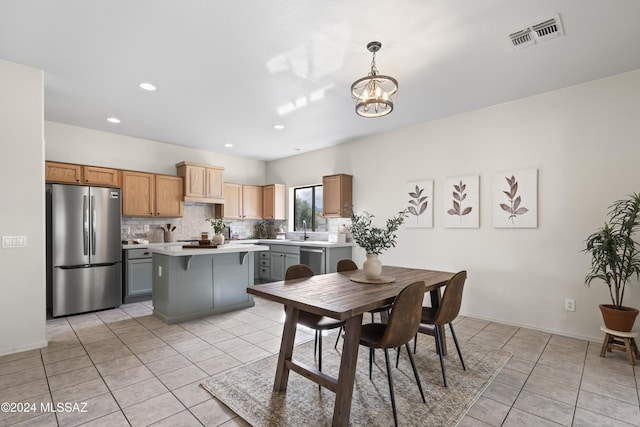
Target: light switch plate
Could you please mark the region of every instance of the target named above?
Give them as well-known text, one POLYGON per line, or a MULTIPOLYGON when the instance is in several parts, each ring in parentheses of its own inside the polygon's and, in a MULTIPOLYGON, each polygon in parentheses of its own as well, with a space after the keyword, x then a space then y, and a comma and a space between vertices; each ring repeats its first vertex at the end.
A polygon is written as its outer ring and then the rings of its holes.
POLYGON ((7 248, 26 247, 27 245, 27 240, 26 236, 2 236, 2 246, 3 248, 7 248))

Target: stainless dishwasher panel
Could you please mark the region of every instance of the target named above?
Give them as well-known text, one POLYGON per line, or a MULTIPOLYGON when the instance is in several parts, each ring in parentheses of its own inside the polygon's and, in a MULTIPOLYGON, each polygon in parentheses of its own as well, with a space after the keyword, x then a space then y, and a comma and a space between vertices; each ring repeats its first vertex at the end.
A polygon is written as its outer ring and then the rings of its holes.
POLYGON ((309 247, 300 247, 300 263, 308 266, 311 268, 315 275, 321 274, 325 274, 325 248, 309 247))

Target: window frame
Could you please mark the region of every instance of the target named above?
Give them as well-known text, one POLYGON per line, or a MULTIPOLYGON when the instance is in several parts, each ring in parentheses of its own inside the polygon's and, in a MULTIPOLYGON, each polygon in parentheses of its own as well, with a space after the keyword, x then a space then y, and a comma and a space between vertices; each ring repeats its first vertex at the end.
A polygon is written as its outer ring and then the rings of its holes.
MULTIPOLYGON (((293 231, 302 231, 302 224, 298 229, 296 222, 297 215, 296 196, 298 191, 301 190, 311 189, 311 224, 307 223, 307 232, 314 232, 318 231, 317 215, 315 214, 316 210, 316 188, 323 188, 323 184, 311 184, 293 188, 293 204, 292 227, 291 227, 293 231)), ((322 205, 324 202, 324 191, 322 191, 322 205)), ((326 227, 326 221, 325 223, 325 229, 326 227)))

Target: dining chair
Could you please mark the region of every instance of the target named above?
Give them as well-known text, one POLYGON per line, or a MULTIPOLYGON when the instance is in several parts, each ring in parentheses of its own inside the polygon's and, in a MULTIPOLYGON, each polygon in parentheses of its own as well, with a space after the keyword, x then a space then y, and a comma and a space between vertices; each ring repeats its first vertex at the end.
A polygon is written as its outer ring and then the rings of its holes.
MULTIPOLYGON (((357 265, 353 260, 349 259, 343 259, 338 261, 336 269, 337 272, 343 272, 357 270, 359 269, 357 265)), ((387 304, 385 305, 370 311, 371 315, 371 320, 372 324, 375 320, 374 316, 376 313, 380 313, 384 312, 388 313, 391 307, 391 304, 387 304)), ((336 348, 343 331, 343 327, 341 327, 335 342, 334 348, 336 348)), ((385 320, 381 314, 381 320, 384 321, 385 320)))
MULTIPOLYGON (((426 307, 422 307, 421 320, 421 324, 432 325, 435 339, 436 349, 438 353, 445 387, 447 387, 446 373, 443 361, 443 350, 441 344, 441 332, 445 325, 448 324, 464 371, 466 368, 460 348, 453 326, 452 321, 457 317, 460 310, 464 285, 467 277, 467 272, 463 270, 455 274, 447 283, 438 308, 426 307)), ((427 330, 419 328, 418 332, 427 333, 427 330)), ((414 343, 414 354, 415 352, 415 341, 414 343)), ((415 339, 417 342, 417 333, 415 339)))
POLYGON ((401 290, 394 300, 387 323, 372 323, 363 325, 361 331, 360 344, 369 348, 369 377, 372 378, 372 365, 374 353, 374 349, 379 348, 384 350, 390 394, 395 425, 398 425, 395 399, 388 352, 389 348, 398 348, 405 345, 423 403, 426 403, 420 379, 408 343, 416 334, 420 325, 422 301, 425 290, 425 283, 421 281, 410 284, 401 290))
MULTIPOLYGON (((318 370, 322 371, 322 331, 329 330, 337 328, 341 328, 345 325, 345 321, 340 321, 329 317, 303 311, 299 311, 298 324, 302 325, 315 330, 314 349, 314 356, 318 353, 318 370)), ((289 280, 312 277, 314 274, 309 266, 302 264, 289 266, 285 274, 285 280, 289 280)))

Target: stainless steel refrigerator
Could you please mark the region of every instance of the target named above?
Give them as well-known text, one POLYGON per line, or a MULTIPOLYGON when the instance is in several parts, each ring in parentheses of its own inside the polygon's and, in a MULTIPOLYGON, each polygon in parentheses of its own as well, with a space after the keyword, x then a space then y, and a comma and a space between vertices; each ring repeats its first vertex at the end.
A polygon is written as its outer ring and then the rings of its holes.
POLYGON ((120 189, 97 187, 54 184, 46 184, 47 228, 47 302, 54 317, 120 306, 122 299, 121 202, 120 189))

